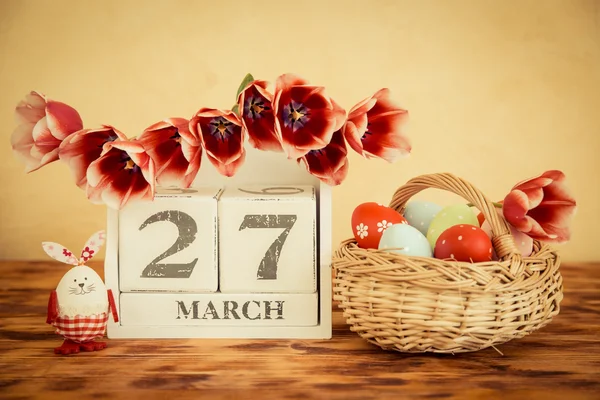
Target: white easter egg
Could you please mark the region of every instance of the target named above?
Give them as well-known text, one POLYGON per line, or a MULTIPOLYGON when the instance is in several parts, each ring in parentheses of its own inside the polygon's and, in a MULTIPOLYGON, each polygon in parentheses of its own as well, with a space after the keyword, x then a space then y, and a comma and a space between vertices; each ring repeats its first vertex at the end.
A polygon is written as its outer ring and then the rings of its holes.
POLYGON ((76 266, 68 270, 59 283, 56 289, 59 312, 59 315, 65 315, 69 316, 99 314, 103 312, 108 312, 108 301, 107 290, 104 283, 101 278, 94 270, 87 266, 76 266))
POLYGON ((394 249, 389 251, 410 256, 432 257, 432 250, 427 239, 419 230, 412 226, 405 224, 395 224, 385 230, 379 243, 379 250, 394 249))
POLYGON ((427 231, 431 222, 438 212, 442 210, 441 206, 431 202, 413 200, 406 204, 405 210, 403 215, 410 225, 419 230, 423 235, 427 235, 427 231))

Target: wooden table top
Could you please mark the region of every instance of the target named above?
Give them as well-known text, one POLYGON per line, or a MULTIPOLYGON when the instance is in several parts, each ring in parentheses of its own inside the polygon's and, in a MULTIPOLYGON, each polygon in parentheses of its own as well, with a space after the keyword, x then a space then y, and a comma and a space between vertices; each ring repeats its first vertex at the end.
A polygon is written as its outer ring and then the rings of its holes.
MULTIPOLYGON (((558 317, 543 329, 529 336, 500 346, 503 356, 492 349, 457 355, 412 355, 383 351, 349 331, 339 310, 334 307, 333 340, 109 340, 107 350, 62 357, 52 352, 62 341, 45 322, 48 296, 65 272, 59 263, 51 262, 5 262, 0 262, 1 287, 0 292, 0 398, 59 398, 63 399, 102 398, 192 398, 243 399, 302 399, 306 398, 343 399, 419 398, 424 399, 488 399, 504 397, 508 399, 600 399, 600 264, 573 264, 561 266, 566 294, 558 317)), ((102 265, 95 262, 91 266, 102 275, 102 265)))

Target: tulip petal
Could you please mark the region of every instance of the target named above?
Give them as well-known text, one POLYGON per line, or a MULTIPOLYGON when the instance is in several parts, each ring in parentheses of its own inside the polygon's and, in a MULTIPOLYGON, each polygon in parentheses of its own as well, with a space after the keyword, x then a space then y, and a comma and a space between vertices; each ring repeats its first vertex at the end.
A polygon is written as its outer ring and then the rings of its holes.
POLYGON ((87 170, 87 174, 86 174, 88 185, 94 188, 104 189, 105 180, 109 177, 115 175, 124 168, 124 164, 122 160, 122 152, 117 149, 111 149, 98 159, 90 164, 87 170))
POLYGON ((101 197, 103 202, 113 209, 122 209, 127 203, 131 203, 135 200, 152 200, 152 193, 149 184, 140 173, 130 172, 133 170, 122 170, 114 176, 111 182, 102 193, 101 197))
POLYGON ((34 144, 31 132, 33 132, 34 124, 25 123, 18 126, 13 132, 11 136, 11 145, 15 154, 26 166, 25 170, 27 173, 32 172, 40 168, 39 159, 32 156, 31 154, 31 150, 34 144))
POLYGON ((504 198, 503 209, 503 215, 508 222, 520 231, 527 232, 531 229, 531 222, 526 219, 525 216, 528 210, 529 200, 526 194, 520 190, 513 190, 504 198))
POLYGON ((529 210, 534 208, 540 205, 540 204, 544 198, 544 191, 541 186, 537 188, 525 189, 519 189, 527 196, 528 202, 527 209, 529 210))
POLYGON ((78 112, 70 106, 60 102, 48 100, 46 106, 46 112, 47 124, 50 131, 55 138, 61 140, 65 139, 70 134, 79 130, 83 129, 83 122, 78 112))
POLYGON ((20 123, 34 124, 45 116, 46 101, 44 96, 36 92, 33 91, 27 95, 25 99, 18 104, 15 110, 15 114, 17 123, 22 124, 20 123))
POLYGON ((344 180, 348 173, 349 165, 347 158, 347 151, 343 136, 341 131, 337 131, 333 136, 331 143, 323 149, 311 151, 297 161, 302 162, 310 173, 325 183, 332 186, 338 185, 344 180))
POLYGON ((246 154, 245 150, 241 150, 243 151, 237 159, 233 160, 226 164, 222 163, 220 160, 215 158, 211 155, 207 153, 207 157, 219 173, 227 177, 231 177, 235 175, 235 174, 244 162, 246 154))
POLYGON ((308 81, 294 74, 287 73, 278 77, 276 83, 276 87, 281 90, 286 90, 291 88, 294 86, 303 85, 307 85, 308 81))
POLYGON ((366 129, 367 121, 367 117, 366 113, 357 118, 350 120, 346 121, 346 122, 342 129, 343 134, 350 147, 359 154, 363 156, 363 148, 361 138, 365 133, 360 133, 359 126, 364 123, 365 131, 366 129))

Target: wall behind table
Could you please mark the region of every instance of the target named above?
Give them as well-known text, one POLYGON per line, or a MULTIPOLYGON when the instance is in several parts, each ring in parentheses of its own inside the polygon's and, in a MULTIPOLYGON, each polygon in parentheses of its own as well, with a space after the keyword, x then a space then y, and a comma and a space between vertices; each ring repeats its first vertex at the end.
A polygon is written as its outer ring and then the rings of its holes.
MULTIPOLYGON (((447 170, 470 180, 492 198, 501 198, 515 182, 553 168, 563 169, 580 204, 572 242, 562 247, 565 260, 600 260, 600 248, 596 243, 600 193, 598 182, 600 141, 600 4, 596 1, 459 1, 337 1, 307 0, 294 5, 273 0, 256 3, 225 1, 43 1, 3 0, 0 5, 0 124, 2 128, 0 152, 0 219, 0 259, 46 259, 39 242, 50 239, 78 249, 90 233, 105 226, 105 208, 88 203, 64 165, 55 163, 26 176, 10 150, 14 106, 32 88, 76 107, 88 128, 107 122, 131 136, 138 135, 145 127, 165 117, 190 115, 202 106, 229 108, 237 85, 246 72, 272 81, 282 72, 295 72, 315 83, 325 85, 332 96, 346 109, 386 85, 411 113, 410 133, 415 151, 410 158, 391 165, 350 155, 350 175, 343 185, 334 189, 334 244, 351 235, 349 217, 356 204, 366 201, 388 202, 397 186, 416 175, 447 170)), ((444 203, 458 200, 434 190, 420 195, 444 203)), ((205 159, 203 168, 212 168, 205 159)))

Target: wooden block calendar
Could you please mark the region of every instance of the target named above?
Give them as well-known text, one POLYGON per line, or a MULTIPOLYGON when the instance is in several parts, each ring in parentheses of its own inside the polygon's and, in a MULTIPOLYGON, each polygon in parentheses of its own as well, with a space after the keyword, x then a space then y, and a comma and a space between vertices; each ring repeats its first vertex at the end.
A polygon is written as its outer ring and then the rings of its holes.
POLYGON ((261 152, 248 148, 246 164, 233 178, 222 177, 210 168, 202 168, 191 188, 185 189, 167 188, 159 189, 155 200, 118 211, 108 209, 105 278, 107 285, 119 293, 116 299, 121 318, 120 323, 108 322, 108 338, 331 338, 331 189, 280 154, 261 152))

